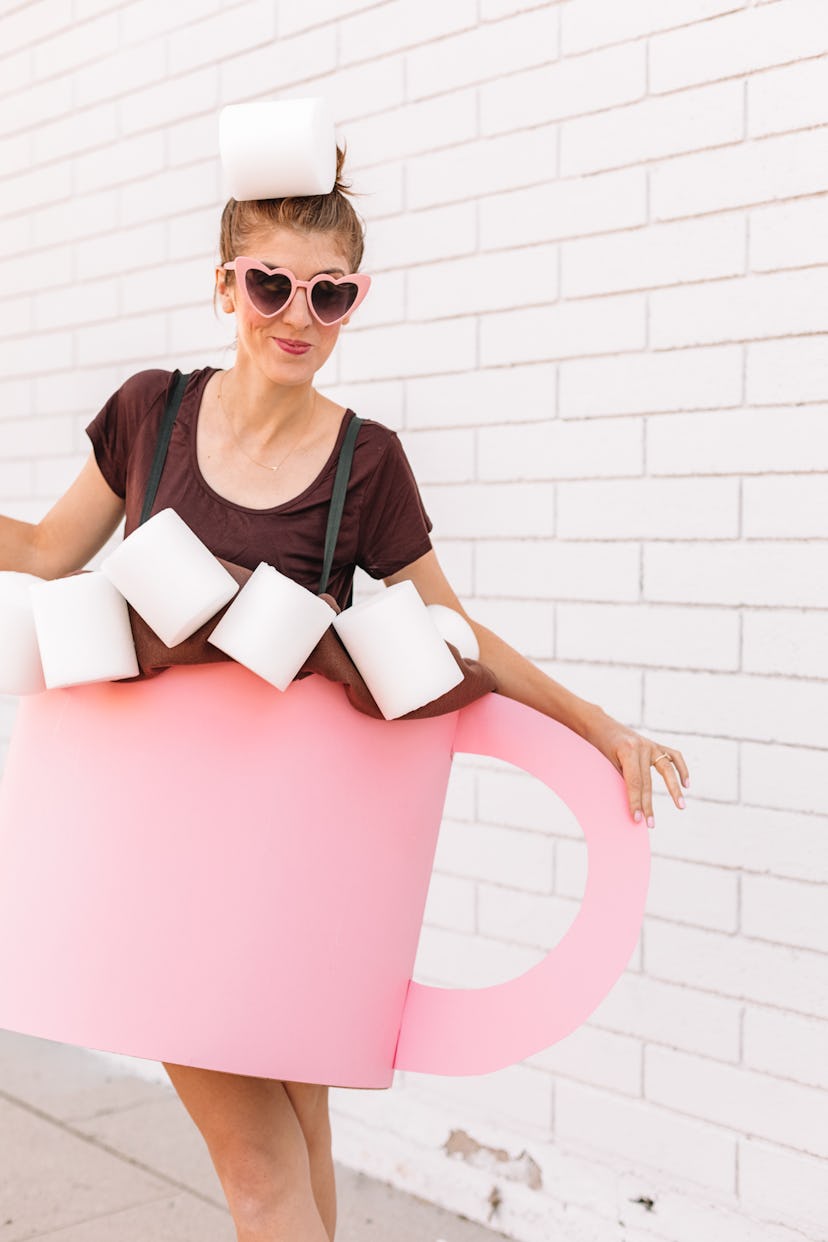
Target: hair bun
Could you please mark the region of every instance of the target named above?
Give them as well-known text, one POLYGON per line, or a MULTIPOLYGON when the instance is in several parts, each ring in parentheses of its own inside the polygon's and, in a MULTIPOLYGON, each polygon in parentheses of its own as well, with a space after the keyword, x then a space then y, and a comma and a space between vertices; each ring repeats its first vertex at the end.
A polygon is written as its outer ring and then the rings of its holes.
POLYGON ((346 146, 341 147, 337 144, 337 154, 335 179, 333 191, 346 192, 350 189, 352 183, 344 181, 341 176, 346 157, 346 146))

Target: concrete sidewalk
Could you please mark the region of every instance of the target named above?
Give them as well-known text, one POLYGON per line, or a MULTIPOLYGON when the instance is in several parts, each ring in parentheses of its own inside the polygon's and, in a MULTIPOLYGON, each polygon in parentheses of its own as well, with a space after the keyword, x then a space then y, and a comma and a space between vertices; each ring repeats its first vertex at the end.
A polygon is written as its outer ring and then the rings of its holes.
MULTIPOLYGON (((50 1242, 235 1242, 236 1234, 206 1146, 171 1085, 120 1072, 89 1050, 0 1030, 0 1242, 48 1238, 50 1242)), ((336 1242, 501 1242, 505 1237, 337 1164, 338 1216, 336 1242)))

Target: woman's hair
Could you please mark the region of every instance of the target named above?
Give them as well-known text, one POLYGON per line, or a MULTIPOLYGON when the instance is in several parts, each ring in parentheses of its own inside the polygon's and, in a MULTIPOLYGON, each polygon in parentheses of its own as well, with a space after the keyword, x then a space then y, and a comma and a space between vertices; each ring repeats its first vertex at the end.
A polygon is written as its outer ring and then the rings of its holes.
MULTIPOLYGON (((357 272, 363 256, 364 238, 362 222, 345 195, 351 193, 350 184, 340 180, 346 151, 337 144, 336 176, 332 190, 325 194, 239 201, 231 197, 223 209, 220 226, 219 264, 228 262, 239 254, 244 254, 249 243, 260 233, 274 226, 287 226, 306 233, 319 231, 334 234, 347 258, 350 272, 357 272)), ((224 273, 227 284, 231 285, 236 274, 231 270, 224 273)), ((213 293, 213 308, 216 312, 217 285, 213 293)))

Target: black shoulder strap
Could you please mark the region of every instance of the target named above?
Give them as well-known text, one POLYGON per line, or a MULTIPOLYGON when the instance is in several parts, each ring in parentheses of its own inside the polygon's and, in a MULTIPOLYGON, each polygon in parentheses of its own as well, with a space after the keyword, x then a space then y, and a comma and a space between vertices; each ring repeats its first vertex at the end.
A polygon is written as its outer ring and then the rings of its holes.
MULTIPOLYGON (((363 420, 354 415, 349 425, 340 451, 329 510, 323 558, 323 567, 317 594, 322 594, 326 589, 338 536, 340 523, 345 501, 348 482, 351 468, 355 439, 363 420)), ((350 606, 353 594, 352 586, 345 606, 350 606)))
POLYGON ((172 430, 186 385, 190 376, 175 369, 173 384, 159 429, 155 453, 149 476, 139 525, 145 522, 150 515, 163 469, 172 430))
MULTIPOLYGON (((322 594, 326 589, 338 536, 346 495, 356 437, 363 420, 354 415, 346 431, 339 457, 329 509, 323 557, 323 568, 317 593, 322 594)), ((139 524, 147 520, 151 513, 164 464, 173 426, 189 376, 176 369, 173 383, 159 429, 155 453, 150 472, 141 516, 139 524)), ((352 586, 346 606, 350 606, 353 594, 352 586)))

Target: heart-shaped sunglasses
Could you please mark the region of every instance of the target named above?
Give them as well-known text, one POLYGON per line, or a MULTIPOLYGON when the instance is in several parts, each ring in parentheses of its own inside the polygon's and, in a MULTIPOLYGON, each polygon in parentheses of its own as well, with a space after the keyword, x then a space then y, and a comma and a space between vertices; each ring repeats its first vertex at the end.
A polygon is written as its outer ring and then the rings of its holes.
POLYGON ((297 288, 304 287, 311 312, 321 324, 329 326, 338 322, 356 309, 366 296, 371 283, 371 277, 363 273, 352 273, 339 277, 326 273, 320 273, 308 281, 299 280, 290 269, 282 267, 272 268, 254 257, 238 255, 235 259, 221 265, 224 270, 235 270, 238 283, 255 311, 265 317, 272 317, 285 310, 295 296, 297 288))

